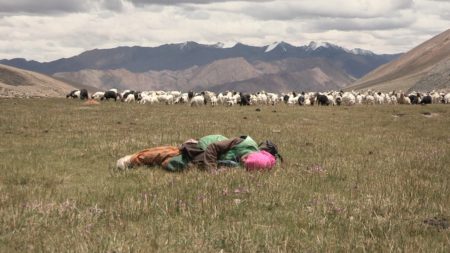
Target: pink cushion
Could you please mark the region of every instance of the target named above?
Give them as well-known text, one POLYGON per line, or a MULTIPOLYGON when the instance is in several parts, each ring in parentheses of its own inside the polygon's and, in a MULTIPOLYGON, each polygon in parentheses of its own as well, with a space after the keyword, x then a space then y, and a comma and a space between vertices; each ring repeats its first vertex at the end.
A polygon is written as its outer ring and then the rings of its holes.
POLYGON ((275 157, 271 154, 265 151, 257 151, 259 152, 255 152, 251 153, 244 158, 244 165, 246 169, 246 170, 250 171, 255 170, 263 170, 267 169, 268 170, 272 169, 275 165, 276 161, 275 157))

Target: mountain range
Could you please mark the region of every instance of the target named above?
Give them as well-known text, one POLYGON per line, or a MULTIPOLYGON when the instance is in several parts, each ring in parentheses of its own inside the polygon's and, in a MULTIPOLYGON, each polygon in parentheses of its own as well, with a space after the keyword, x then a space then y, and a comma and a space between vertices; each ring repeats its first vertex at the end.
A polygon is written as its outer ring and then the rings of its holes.
POLYGON ((206 89, 216 91, 231 89, 251 92, 263 89, 270 91, 319 90, 339 89, 348 85, 383 64, 397 58, 400 54, 386 55, 379 55, 363 49, 355 49, 351 50, 329 43, 312 42, 305 46, 298 47, 282 42, 260 47, 246 45, 239 43, 232 47, 226 48, 221 44, 205 45, 194 42, 187 42, 176 44, 168 44, 157 47, 121 47, 109 49, 94 49, 73 57, 47 62, 30 61, 19 58, 8 60, 0 60, 0 64, 3 64, 51 75, 60 79, 91 86, 100 89, 112 88, 145 90, 160 89, 195 90, 206 89))

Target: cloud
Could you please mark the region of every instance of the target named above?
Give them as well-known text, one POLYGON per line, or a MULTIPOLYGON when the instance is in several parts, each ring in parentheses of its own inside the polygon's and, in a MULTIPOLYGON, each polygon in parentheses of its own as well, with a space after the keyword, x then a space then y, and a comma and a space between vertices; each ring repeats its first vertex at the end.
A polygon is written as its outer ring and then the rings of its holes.
POLYGON ((70 12, 75 12, 84 11, 88 9, 88 0, 63 0, 65 1, 57 0, 38 0, 40 1, 32 0, 0 0, 0 12, 7 13, 47 13, 70 12))
POLYGON ((122 0, 103 0, 100 5, 106 9, 114 11, 122 11, 124 7, 124 4, 122 0))
POLYGON ((132 4, 126 0, 12 0, 0 0, 0 13, 14 14, 23 13, 51 15, 65 13, 92 12, 100 10, 121 11, 123 10, 125 5, 132 4))
POLYGON ((9 35, 0 37, 0 59, 21 57, 43 61, 48 61, 75 55, 94 48, 108 48, 122 46, 158 46, 164 44, 191 41, 207 44, 222 42, 230 46, 237 42, 259 46, 267 45, 277 41, 284 41, 298 46, 307 44, 313 40, 330 42, 348 48, 356 47, 370 50, 380 53, 394 53, 406 51, 448 28, 450 4, 446 1, 414 0, 346 0, 344 5, 342 0, 289 0, 251 1, 171 0, 165 1, 121 0, 0 0, 0 33, 9 35))
MULTIPOLYGON (((236 0, 0 0, 0 13, 22 13, 43 14, 47 14, 81 12, 90 12, 94 10, 101 10, 122 11, 125 5, 132 5, 137 7, 156 6, 154 5, 167 6, 185 5, 189 4, 193 5, 202 4, 213 4, 221 2, 237 2, 236 0)), ((273 1, 275 0, 240 0, 239 2, 258 2, 273 1)))
POLYGON ((211 4, 221 2, 264 2, 275 1, 273 0, 128 0, 137 5, 171 5, 192 4, 211 4))
POLYGON ((357 31, 390 30, 408 27, 416 22, 415 18, 411 16, 407 17, 389 18, 372 18, 368 19, 354 18, 349 19, 337 18, 325 18, 314 21, 309 24, 310 28, 314 30, 328 30, 351 31, 357 31))
POLYGON ((342 1, 338 0, 319 1, 315 0, 304 0, 300 1, 284 0, 280 0, 280 1, 246 4, 242 7, 242 11, 255 18, 263 20, 273 19, 278 20, 284 20, 299 19, 307 17, 311 18, 320 17, 349 18, 371 18, 393 14, 395 12, 404 9, 410 8, 413 4, 413 0, 384 0, 372 1, 350 0, 346 0, 344 7, 342 1))
POLYGON ((381 0, 377 1, 359 0, 346 0, 344 9, 341 0, 330 0, 326 1, 314 0, 203 0, 63 0, 13 0, 0 0, 0 13, 22 13, 45 14, 80 12, 91 12, 101 10, 122 11, 125 5, 129 5, 139 8, 144 8, 150 6, 179 6, 183 8, 192 8, 199 9, 206 8, 206 10, 239 11, 252 17, 264 20, 270 19, 283 20, 293 19, 304 16, 350 17, 374 17, 380 15, 384 15, 393 11, 411 7, 413 0, 381 0))

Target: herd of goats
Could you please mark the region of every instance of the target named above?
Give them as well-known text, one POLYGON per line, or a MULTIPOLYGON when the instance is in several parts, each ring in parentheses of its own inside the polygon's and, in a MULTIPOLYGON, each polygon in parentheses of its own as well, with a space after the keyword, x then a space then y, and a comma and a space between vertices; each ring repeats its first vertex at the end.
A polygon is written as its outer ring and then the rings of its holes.
MULTIPOLYGON (((207 91, 196 93, 192 91, 184 93, 177 91, 145 91, 139 92, 128 90, 119 93, 117 89, 112 89, 102 92, 95 92, 90 98, 97 100, 110 100, 126 102, 128 103, 135 102, 142 104, 188 104, 191 106, 197 106, 208 105, 212 106, 223 105, 227 106, 240 105, 274 105, 280 103, 305 106, 310 105, 340 105, 349 106, 353 105, 402 104, 440 104, 438 103, 450 104, 450 93, 432 91, 427 93, 421 92, 411 92, 407 94, 395 91, 387 93, 371 91, 361 92, 350 91, 310 92, 304 92, 298 93, 294 92, 277 94, 262 91, 252 94, 247 94, 229 91, 217 94, 213 92, 207 91)), ((72 98, 89 99, 89 95, 85 88, 80 90, 75 90, 67 94, 66 98, 72 98)))

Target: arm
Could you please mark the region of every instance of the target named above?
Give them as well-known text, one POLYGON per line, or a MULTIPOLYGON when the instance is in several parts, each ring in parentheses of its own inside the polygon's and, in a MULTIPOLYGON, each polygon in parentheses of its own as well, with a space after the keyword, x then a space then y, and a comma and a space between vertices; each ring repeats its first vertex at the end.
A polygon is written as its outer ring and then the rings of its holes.
POLYGON ((218 159, 220 156, 228 151, 234 146, 238 144, 244 140, 238 137, 236 138, 230 139, 210 144, 206 149, 204 153, 206 170, 207 169, 209 170, 213 170, 217 169, 217 163, 218 159))

